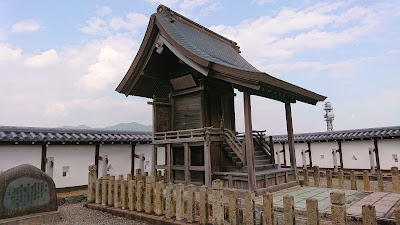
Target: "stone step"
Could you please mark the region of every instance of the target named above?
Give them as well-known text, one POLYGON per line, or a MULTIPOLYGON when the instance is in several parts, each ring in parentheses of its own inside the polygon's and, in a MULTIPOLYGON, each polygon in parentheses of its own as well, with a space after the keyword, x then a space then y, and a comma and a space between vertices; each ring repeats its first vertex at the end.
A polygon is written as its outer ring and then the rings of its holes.
POLYGON ((269 157, 265 155, 261 156, 254 156, 254 159, 257 160, 269 160, 269 157))
POLYGON ((275 164, 266 164, 262 165, 256 165, 255 168, 256 171, 262 171, 272 169, 276 169, 277 167, 277 165, 275 164))
POLYGON ((269 164, 270 160, 255 160, 255 164, 256 166, 260 165, 264 165, 269 164))

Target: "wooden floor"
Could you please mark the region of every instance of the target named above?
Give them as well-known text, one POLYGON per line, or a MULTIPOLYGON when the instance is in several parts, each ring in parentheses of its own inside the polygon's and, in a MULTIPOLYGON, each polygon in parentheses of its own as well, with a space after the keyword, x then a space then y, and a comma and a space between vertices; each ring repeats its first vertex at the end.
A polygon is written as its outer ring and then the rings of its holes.
MULTIPOLYGON (((400 206, 400 194, 381 192, 369 192, 350 190, 343 190, 346 195, 346 199, 347 215, 354 217, 361 217, 362 213, 362 205, 371 204, 375 206, 377 217, 384 219, 394 219, 394 209, 400 206)), ((274 206, 278 209, 283 209, 283 197, 287 195, 292 195, 294 198, 294 202, 296 211, 301 212, 306 210, 306 198, 314 198, 318 199, 319 211, 328 215, 331 211, 330 192, 339 189, 334 189, 296 186, 291 188, 290 188, 273 193, 274 197, 274 206)), ((262 196, 258 196, 255 201, 257 207, 262 207, 262 196)))

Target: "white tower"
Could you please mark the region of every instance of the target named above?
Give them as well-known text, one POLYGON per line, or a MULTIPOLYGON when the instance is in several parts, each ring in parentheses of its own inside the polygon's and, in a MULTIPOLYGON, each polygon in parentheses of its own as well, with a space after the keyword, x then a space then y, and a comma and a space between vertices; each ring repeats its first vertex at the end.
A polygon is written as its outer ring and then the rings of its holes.
POLYGON ((332 123, 334 119, 333 108, 330 102, 325 102, 324 107, 325 112, 326 112, 324 116, 325 120, 327 123, 327 131, 332 131, 333 129, 333 125, 332 123))

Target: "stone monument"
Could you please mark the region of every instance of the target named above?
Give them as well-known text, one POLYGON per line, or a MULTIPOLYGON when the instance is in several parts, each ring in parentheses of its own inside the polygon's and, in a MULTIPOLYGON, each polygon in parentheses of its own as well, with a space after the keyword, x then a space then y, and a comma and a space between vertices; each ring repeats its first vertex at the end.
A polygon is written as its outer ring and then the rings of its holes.
MULTIPOLYGON (((58 211, 56 191, 54 181, 45 173, 39 169, 29 164, 23 164, 10 169, 1 173, 0 174, 0 224, 2 224, 2 219, 19 217, 31 214, 36 214, 41 213, 41 217, 43 217, 43 212, 58 211)), ((58 218, 58 213, 51 213, 51 219, 58 218)), ((30 220, 38 220, 37 219, 30 218, 30 220)))

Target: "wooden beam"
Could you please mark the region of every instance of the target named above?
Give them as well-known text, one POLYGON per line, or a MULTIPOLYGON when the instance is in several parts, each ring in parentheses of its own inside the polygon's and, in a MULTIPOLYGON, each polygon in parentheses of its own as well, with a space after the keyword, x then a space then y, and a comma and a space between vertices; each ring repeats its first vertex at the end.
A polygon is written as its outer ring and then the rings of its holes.
POLYGON ((206 140, 204 143, 204 158, 205 176, 205 185, 211 187, 211 158, 210 154, 211 150, 211 144, 209 139, 210 139, 209 135, 206 136, 206 140))
POLYGON ((190 184, 190 173, 189 169, 190 163, 190 154, 189 143, 184 143, 184 162, 185 172, 184 170, 185 178, 185 184, 186 186, 190 184))
POLYGON ((380 170, 380 161, 379 156, 378 143, 377 138, 374 138, 374 148, 375 152, 376 164, 377 170, 380 170))
POLYGON ((153 144, 152 147, 152 163, 151 174, 152 176, 156 176, 156 172, 157 158, 157 149, 156 145, 153 144))
POLYGON ((309 142, 307 142, 308 148, 309 157, 310 167, 313 167, 312 158, 311 143, 309 142))
POLYGON ((342 148, 341 141, 339 140, 337 140, 338 146, 338 150, 339 154, 340 166, 342 170, 344 168, 343 161, 342 148))
POLYGON ((47 144, 43 144, 42 146, 41 161, 41 169, 43 172, 47 172, 45 170, 46 166, 46 162, 47 148, 47 144))
POLYGON ((100 144, 98 143, 96 144, 95 153, 95 163, 97 170, 96 178, 98 178, 99 168, 98 169, 99 164, 98 166, 99 156, 100 144))
POLYGON ((283 150, 283 156, 284 166, 286 167, 287 166, 286 155, 285 143, 283 141, 282 145, 283 149, 282 152, 283 150))
POLYGON ((135 148, 136 144, 135 142, 131 144, 131 174, 134 174, 135 170, 135 148))
POLYGON ((245 143, 246 157, 248 176, 248 184, 249 188, 252 192, 256 190, 256 178, 255 174, 254 157, 254 148, 252 130, 251 108, 251 104, 250 95, 248 92, 243 92, 244 105, 244 109, 245 131, 245 143))
POLYGON ((271 163, 274 164, 275 164, 275 157, 274 144, 272 136, 269 136, 269 142, 271 157, 271 163))
POLYGON ((288 140, 289 150, 290 162, 291 168, 295 170, 294 173, 296 180, 298 180, 297 166, 296 164, 295 145, 294 140, 293 129, 292 116, 291 107, 290 103, 285 103, 286 118, 287 126, 288 140))
POLYGON ((167 158, 166 156, 167 160, 166 164, 167 166, 167 181, 170 182, 168 183, 173 182, 171 166, 172 166, 172 159, 171 144, 167 144, 167 158))

